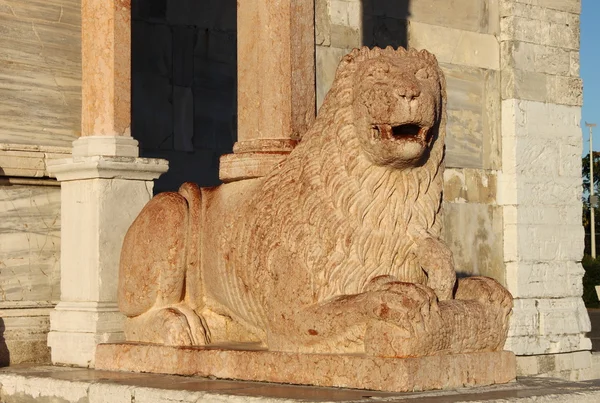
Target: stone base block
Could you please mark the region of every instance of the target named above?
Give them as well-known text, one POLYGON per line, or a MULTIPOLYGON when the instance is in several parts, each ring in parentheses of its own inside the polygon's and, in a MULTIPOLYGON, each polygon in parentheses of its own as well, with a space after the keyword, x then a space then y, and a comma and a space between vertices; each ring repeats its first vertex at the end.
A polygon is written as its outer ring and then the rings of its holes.
POLYGON ((351 355, 302 354, 256 350, 235 350, 219 348, 185 347, 175 347, 130 343, 98 345, 96 352, 96 369, 198 376, 253 381, 271 382, 304 385, 327 386, 397 392, 455 388, 466 386, 477 386, 511 382, 516 376, 515 354, 506 351, 413 358, 382 358, 351 355))
MULTIPOLYGON (((47 336, 49 329, 49 315, 51 308, 47 307, 38 307, 30 306, 26 307, 7 309, 0 309, 0 366, 5 366, 26 363, 45 364, 50 363, 50 352, 47 342, 47 336)), ((27 306, 27 303, 22 306, 27 306)))
POLYGON ((574 381, 582 381, 594 379, 600 379, 600 355, 587 351, 579 351, 570 353, 524 356, 517 356, 517 376, 521 377, 526 376, 533 376, 557 378, 574 381))

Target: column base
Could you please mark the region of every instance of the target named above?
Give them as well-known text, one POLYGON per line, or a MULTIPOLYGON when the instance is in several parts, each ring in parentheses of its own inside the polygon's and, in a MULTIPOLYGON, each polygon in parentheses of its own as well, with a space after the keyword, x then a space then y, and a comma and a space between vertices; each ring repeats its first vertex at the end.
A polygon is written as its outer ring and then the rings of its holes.
POLYGON ((48 337, 48 345, 51 349, 52 363, 57 364, 65 364, 86 367, 94 367, 95 361, 96 346, 101 343, 124 341, 123 329, 125 317, 119 311, 116 303, 74 302, 63 302, 59 303, 50 315, 51 328, 48 337))
POLYGON ((220 167, 219 176, 222 181, 226 183, 242 180, 262 177, 265 176, 287 157, 288 154, 294 149, 298 142, 297 140, 285 139, 256 139, 237 142, 233 148, 234 153, 225 155, 220 158, 220 167))
POLYGON ((43 306, 32 303, 31 305, 25 304, 19 307, 12 308, 0 309, 0 316, 2 319, 4 329, 1 335, 0 352, 0 366, 6 366, 24 363, 46 364, 50 363, 50 351, 47 345, 47 335, 49 328, 49 315, 52 310, 52 306, 43 306))
POLYGON ((287 157, 288 153, 276 153, 270 154, 249 153, 245 154, 229 154, 221 156, 220 163, 219 177, 223 182, 228 183, 243 180, 257 178, 265 176, 270 172, 281 162, 287 157))
POLYGON ((117 307, 118 276, 120 253, 124 237, 129 227, 144 206, 152 197, 153 181, 169 168, 166 160, 139 158, 132 156, 83 155, 84 151, 77 151, 78 143, 98 142, 102 144, 132 144, 133 139, 103 138, 80 139, 74 142, 74 156, 70 159, 51 161, 48 169, 61 183, 61 301, 50 315, 50 331, 47 344, 51 347, 51 359, 53 363, 89 367, 93 367, 96 344, 123 340, 123 329, 124 319, 117 307))

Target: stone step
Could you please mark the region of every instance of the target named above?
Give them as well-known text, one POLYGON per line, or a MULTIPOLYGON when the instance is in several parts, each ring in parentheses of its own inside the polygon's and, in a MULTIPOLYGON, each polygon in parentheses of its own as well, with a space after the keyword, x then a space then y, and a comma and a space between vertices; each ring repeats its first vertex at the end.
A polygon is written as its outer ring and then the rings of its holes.
POLYGON ((40 366, 21 366, 0 369, 0 402, 5 403, 30 403, 34 402, 69 403, 230 403, 252 402, 261 403, 324 402, 351 402, 355 403, 380 402, 434 403, 483 402, 542 402, 563 403, 600 401, 600 380, 581 382, 572 382, 547 378, 522 378, 510 384, 484 387, 413 393, 386 393, 347 389, 282 385, 266 383, 220 380, 213 380, 206 378, 105 371, 62 367, 40 366))

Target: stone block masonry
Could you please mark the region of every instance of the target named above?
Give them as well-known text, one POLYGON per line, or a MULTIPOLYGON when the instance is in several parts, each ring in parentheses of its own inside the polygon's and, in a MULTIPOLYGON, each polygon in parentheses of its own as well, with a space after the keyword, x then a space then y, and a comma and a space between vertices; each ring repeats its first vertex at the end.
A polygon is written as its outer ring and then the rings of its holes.
MULTIPOLYGON (((507 347, 519 355, 538 355, 546 361, 554 359, 552 354, 577 352, 589 356, 590 340, 584 336, 590 329, 590 322, 581 298, 581 278, 583 274, 580 263, 584 246, 584 235, 581 223, 581 118, 582 86, 579 77, 579 1, 504 1, 500 2, 501 28, 500 40, 502 88, 502 172, 499 177, 498 200, 504 212, 504 256, 507 286, 516 299, 507 347)), ((568 377, 586 377, 585 373, 574 367, 568 376, 566 367, 559 373, 568 377)), ((535 367, 538 373, 548 373, 547 369, 535 367)), ((524 357, 519 363, 527 364, 524 357)))
MULTIPOLYGON (((317 97, 320 103, 329 86, 337 63, 348 47, 362 45, 405 45, 427 49, 435 53, 446 75, 448 92, 447 168, 444 193, 446 215, 444 237, 453 250, 458 270, 464 273, 489 275, 504 283, 517 299, 507 347, 519 355, 560 356, 590 349, 590 342, 584 335, 591 327, 581 297, 583 230, 581 226, 581 127, 582 84, 579 75, 579 26, 580 0, 460 0, 449 3, 426 0, 408 2, 364 1, 361 8, 353 1, 318 0, 317 5, 317 97)), ((585 371, 563 369, 560 376, 585 377, 585 371)))

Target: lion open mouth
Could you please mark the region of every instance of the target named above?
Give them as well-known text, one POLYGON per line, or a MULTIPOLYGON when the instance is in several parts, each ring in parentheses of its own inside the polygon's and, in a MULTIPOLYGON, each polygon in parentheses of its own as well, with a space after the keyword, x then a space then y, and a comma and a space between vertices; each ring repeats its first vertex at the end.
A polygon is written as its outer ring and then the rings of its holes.
POLYGON ((379 139, 397 141, 419 141, 424 142, 429 140, 429 128, 410 123, 411 124, 390 125, 392 124, 381 124, 373 125, 372 127, 374 138, 379 139))

